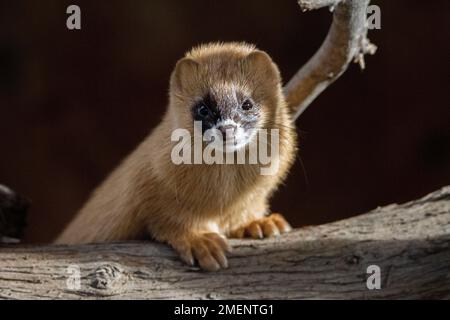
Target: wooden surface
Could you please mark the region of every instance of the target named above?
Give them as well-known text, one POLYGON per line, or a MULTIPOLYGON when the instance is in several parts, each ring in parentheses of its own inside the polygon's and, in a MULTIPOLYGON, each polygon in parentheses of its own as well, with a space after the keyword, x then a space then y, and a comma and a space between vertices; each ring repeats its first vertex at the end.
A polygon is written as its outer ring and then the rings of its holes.
POLYGON ((52 299, 114 298, 119 299, 135 298, 140 299, 200 299, 249 298, 253 299, 346 298, 450 298, 450 185, 421 199, 401 205, 390 205, 353 218, 319 226, 297 229, 287 235, 276 239, 232 241, 234 250, 229 259, 230 268, 216 273, 208 273, 181 263, 175 253, 165 245, 148 242, 119 243, 76 246, 29 246, 3 245, 0 249, 0 298, 9 299, 37 298, 52 299), (381 272, 381 290, 368 290, 366 284, 368 265, 379 265, 381 272), (70 272, 79 268, 81 277, 80 288, 74 288, 70 272))

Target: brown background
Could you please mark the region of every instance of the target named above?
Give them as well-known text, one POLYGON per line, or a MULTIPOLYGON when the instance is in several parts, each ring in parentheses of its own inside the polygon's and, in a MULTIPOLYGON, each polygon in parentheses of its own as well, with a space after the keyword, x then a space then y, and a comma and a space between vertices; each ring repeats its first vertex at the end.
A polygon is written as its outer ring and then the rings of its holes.
MULTIPOLYGON (((207 41, 246 40, 267 51, 278 64, 286 81, 314 53, 326 34, 331 18, 327 10, 302 14, 294 0, 168 1, 164 0, 102 1, 0 1, 0 180, 33 200, 26 237, 27 241, 38 242, 51 240, 82 204, 90 192, 158 122, 165 108, 169 75, 176 61, 192 46, 207 41), (70 31, 65 28, 66 6, 77 3, 82 8, 82 31, 70 31)), ((449 32, 450 1, 444 0, 416 1, 376 1, 382 8, 382 29, 370 31, 370 38, 380 47, 376 56, 367 58, 368 69, 363 73, 354 65, 307 110, 297 123, 301 137, 300 152, 308 179, 307 183, 299 160, 273 202, 273 209, 285 213, 295 226, 326 222, 358 214, 385 204, 410 200, 450 183, 449 32)))

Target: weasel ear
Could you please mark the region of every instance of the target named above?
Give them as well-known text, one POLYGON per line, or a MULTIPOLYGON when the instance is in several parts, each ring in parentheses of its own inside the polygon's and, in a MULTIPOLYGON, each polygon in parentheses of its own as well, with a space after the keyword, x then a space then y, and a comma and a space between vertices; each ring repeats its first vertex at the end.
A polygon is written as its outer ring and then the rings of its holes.
POLYGON ((256 80, 272 80, 278 83, 281 79, 279 71, 277 67, 272 60, 268 54, 260 50, 256 50, 249 54, 245 59, 246 62, 249 66, 252 73, 256 76, 256 80))
POLYGON ((191 83, 194 83, 198 68, 199 64, 191 58, 183 58, 178 61, 172 74, 171 79, 172 88, 182 90, 191 83))

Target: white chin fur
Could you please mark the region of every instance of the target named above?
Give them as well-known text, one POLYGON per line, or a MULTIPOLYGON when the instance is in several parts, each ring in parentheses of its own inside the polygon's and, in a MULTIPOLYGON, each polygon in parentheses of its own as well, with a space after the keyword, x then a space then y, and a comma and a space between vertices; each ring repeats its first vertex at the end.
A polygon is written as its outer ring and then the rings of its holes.
POLYGON ((239 150, 244 147, 251 142, 255 135, 256 130, 252 130, 248 132, 244 129, 238 124, 231 120, 225 120, 227 121, 220 122, 213 128, 212 133, 213 141, 209 142, 218 150, 221 150, 228 153, 234 152, 239 150), (222 136, 222 133, 217 129, 224 125, 234 125, 236 128, 234 135, 231 139, 223 140, 226 138, 222 136))

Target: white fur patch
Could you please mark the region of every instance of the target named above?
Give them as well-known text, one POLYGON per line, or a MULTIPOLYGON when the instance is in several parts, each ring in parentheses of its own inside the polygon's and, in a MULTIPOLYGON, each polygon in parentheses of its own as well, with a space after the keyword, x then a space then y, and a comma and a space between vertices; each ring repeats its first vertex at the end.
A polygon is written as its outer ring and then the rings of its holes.
POLYGON ((223 120, 219 120, 221 121, 217 122, 216 127, 218 127, 228 125, 232 125, 236 127, 239 127, 239 123, 238 125, 234 120, 230 119, 227 119, 223 120))
MULTIPOLYGON (((222 126, 232 125, 235 129, 234 135, 234 139, 230 141, 231 140, 226 140, 226 152, 233 152, 238 150, 242 148, 248 144, 253 138, 255 133, 251 130, 248 134, 242 126, 231 119, 226 119, 218 122, 214 127, 214 129, 217 129, 222 126)), ((225 139, 225 137, 222 138, 225 139)))

